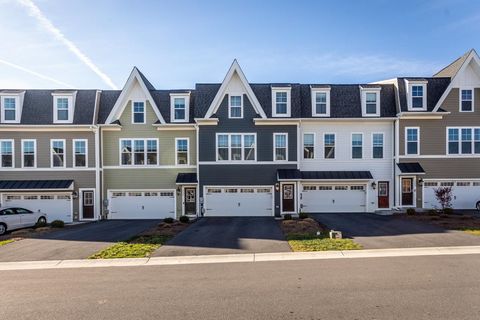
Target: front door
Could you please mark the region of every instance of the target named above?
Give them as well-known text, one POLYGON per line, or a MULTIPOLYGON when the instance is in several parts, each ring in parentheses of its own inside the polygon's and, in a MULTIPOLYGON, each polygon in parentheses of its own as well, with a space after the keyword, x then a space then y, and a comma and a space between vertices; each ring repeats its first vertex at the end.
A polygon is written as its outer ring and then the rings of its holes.
POLYGON ((295 191, 294 184, 283 184, 282 189, 282 211, 285 212, 294 212, 295 210, 295 201, 294 197, 295 191))
POLYGON ((405 206, 412 206, 413 204, 413 178, 402 178, 402 205, 405 206))
POLYGON ((389 182, 382 181, 384 182, 378 182, 378 207, 381 208, 389 208, 389 182))
POLYGON ((94 192, 92 191, 83 191, 82 194, 83 202, 83 206, 82 210, 83 214, 82 218, 85 219, 93 219, 94 217, 94 192))
POLYGON ((196 213, 196 188, 185 188, 184 191, 184 214, 187 215, 195 215, 196 213))

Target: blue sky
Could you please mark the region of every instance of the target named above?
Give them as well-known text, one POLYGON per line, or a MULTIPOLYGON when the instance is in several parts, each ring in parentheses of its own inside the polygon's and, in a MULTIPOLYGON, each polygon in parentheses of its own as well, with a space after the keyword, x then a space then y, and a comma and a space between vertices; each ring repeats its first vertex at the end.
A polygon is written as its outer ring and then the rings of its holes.
POLYGON ((233 59, 237 58, 250 82, 353 83, 362 83, 400 76, 429 76, 471 48, 480 49, 480 1, 445 0, 431 1, 249 1, 193 1, 37 0, 0 0, 0 88, 63 88, 67 87, 108 89, 114 86, 122 87, 133 66, 137 65, 157 88, 192 88, 196 82, 221 82, 233 59))

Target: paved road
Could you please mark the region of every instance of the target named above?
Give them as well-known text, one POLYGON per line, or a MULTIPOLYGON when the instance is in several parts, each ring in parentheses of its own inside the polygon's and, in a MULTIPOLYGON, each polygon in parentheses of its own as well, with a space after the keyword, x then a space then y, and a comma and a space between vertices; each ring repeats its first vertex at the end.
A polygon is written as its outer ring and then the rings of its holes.
POLYGON ((480 237, 467 234, 460 231, 449 231, 442 228, 425 223, 405 220, 397 217, 361 213, 357 214, 353 213, 346 213, 344 214, 312 214, 313 218, 330 228, 342 231, 344 235, 352 238, 366 249, 401 248, 448 246, 457 246, 480 245, 480 237))
POLYGON ((189 265, 182 265, 155 267, 130 267, 17 271, 5 271, 0 274, 2 297, 0 304, 0 319, 73 319, 246 319, 480 319, 480 255, 461 255, 456 256, 439 256, 337 260, 189 265))
POLYGON ((86 258, 98 251, 118 241, 125 240, 153 226, 160 222, 157 220, 136 220, 132 221, 118 220, 109 220, 69 227, 61 230, 46 234, 38 238, 33 238, 25 239, 0 247, 0 261, 22 261, 45 260, 80 259, 86 258))
POLYGON ((203 218, 198 221, 176 237, 166 245, 157 250, 153 256, 197 255, 242 253, 279 252, 287 252, 291 251, 290 247, 286 241, 280 228, 277 221, 271 217, 241 217, 215 218, 203 218))

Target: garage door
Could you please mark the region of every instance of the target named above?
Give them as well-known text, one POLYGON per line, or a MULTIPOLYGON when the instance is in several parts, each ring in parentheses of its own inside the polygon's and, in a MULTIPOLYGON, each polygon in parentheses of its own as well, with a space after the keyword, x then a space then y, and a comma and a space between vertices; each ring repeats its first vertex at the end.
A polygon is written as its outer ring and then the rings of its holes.
POLYGON ((5 194, 3 198, 2 204, 6 206, 12 206, 25 208, 35 212, 39 211, 47 214, 48 223, 54 220, 61 220, 65 222, 71 222, 73 221, 71 197, 69 194, 5 194))
POLYGON ((109 219, 160 219, 168 217, 175 217, 175 202, 174 191, 170 190, 166 190, 162 191, 117 191, 109 193, 109 219))
POLYGON ((477 201, 480 201, 480 181, 439 181, 435 182, 429 181, 424 183, 424 208, 439 208, 441 207, 435 196, 434 190, 439 187, 444 186, 451 186, 453 195, 452 204, 454 209, 475 209, 477 201))
POLYGON ((247 186, 243 187, 205 187, 205 200, 204 204, 205 208, 204 216, 273 216, 273 196, 272 187, 254 187, 247 186))
POLYGON ((301 202, 303 211, 308 213, 325 212, 366 212, 366 193, 364 185, 302 185, 301 202))

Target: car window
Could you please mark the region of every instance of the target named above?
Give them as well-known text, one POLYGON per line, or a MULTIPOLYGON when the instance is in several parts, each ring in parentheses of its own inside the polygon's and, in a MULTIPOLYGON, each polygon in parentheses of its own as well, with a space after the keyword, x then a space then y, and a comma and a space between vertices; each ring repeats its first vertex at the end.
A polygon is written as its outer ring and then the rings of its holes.
POLYGON ((17 215, 18 214, 32 214, 33 212, 29 210, 22 208, 16 208, 17 215))
POLYGON ((0 214, 1 215, 14 215, 17 213, 12 209, 5 209, 1 211, 0 214))

